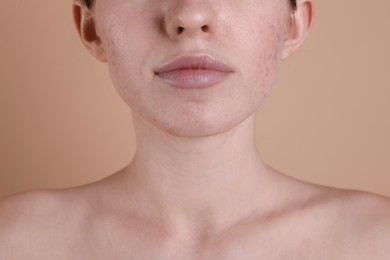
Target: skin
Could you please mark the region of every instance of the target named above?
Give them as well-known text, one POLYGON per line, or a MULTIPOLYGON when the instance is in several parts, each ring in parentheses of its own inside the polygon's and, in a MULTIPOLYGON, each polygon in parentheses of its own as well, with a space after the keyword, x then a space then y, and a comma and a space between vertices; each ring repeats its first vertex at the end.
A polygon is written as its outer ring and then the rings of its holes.
POLYGON ((98 0, 91 11, 80 1, 74 1, 75 22, 82 41, 94 57, 108 65, 115 86, 119 94, 132 110, 138 145, 136 155, 130 165, 107 179, 81 187, 56 191, 36 191, 10 197, 0 204, 0 259, 390 259, 390 201, 386 198, 361 192, 340 190, 308 184, 291 178, 268 167, 261 159, 254 144, 254 113, 269 93, 277 74, 280 62, 298 49, 308 33, 312 18, 312 3, 308 0, 298 1, 298 8, 293 17, 286 1, 282 0, 148 1, 98 0), (190 53, 208 53, 230 65, 234 70, 226 80, 211 88, 186 90, 170 87, 155 76, 154 69, 175 57, 190 53))

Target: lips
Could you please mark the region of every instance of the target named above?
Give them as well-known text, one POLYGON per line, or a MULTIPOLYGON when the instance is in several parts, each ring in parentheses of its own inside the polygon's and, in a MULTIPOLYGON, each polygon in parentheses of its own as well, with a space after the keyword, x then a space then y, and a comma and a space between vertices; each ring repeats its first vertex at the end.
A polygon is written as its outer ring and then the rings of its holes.
POLYGON ((171 61, 155 70, 155 75, 161 79, 165 83, 172 86, 180 88, 205 88, 214 86, 228 78, 233 71, 231 67, 211 56, 201 54, 203 55, 198 55, 182 56, 171 61))

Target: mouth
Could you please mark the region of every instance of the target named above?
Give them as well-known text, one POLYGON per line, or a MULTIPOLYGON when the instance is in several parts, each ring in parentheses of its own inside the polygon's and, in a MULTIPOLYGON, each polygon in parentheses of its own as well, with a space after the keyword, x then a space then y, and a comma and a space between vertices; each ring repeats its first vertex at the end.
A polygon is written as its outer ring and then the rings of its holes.
POLYGON ((161 79, 165 83, 171 86, 184 89, 203 88, 211 87, 216 85, 228 78, 233 72, 232 68, 210 55, 202 54, 197 55, 182 56, 172 60, 155 70, 155 75, 161 79))

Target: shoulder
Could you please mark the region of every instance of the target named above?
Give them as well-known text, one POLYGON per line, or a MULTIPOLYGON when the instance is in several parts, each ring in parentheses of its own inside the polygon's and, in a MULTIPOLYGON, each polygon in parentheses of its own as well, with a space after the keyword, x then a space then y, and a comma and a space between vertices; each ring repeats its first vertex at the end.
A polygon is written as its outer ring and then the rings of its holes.
POLYGON ((304 239, 300 242, 310 244, 314 254, 327 256, 327 259, 390 259, 390 199, 382 196, 366 192, 339 189, 308 184, 304 183, 299 185, 294 194, 299 193, 300 202, 293 212, 294 216, 292 224, 300 227, 300 234, 304 239))
POLYGON ((368 192, 347 190, 339 190, 335 189, 328 193, 327 203, 329 207, 337 209, 337 217, 342 221, 347 221, 351 224, 359 224, 362 228, 367 227, 371 227, 378 224, 390 228, 390 199, 386 197, 368 192))
POLYGON ((354 229, 353 235, 357 244, 361 250, 362 255, 367 254, 366 257, 373 259, 390 259, 390 199, 388 198, 373 194, 364 192, 352 192, 347 197, 343 207, 345 214, 349 216, 348 219, 354 229))
POLYGON ((18 194, 11 196, 0 201, 0 221, 1 225, 8 224, 5 226, 14 226, 11 224, 16 223, 21 224, 33 221, 37 223, 42 219, 51 218, 49 219, 61 218, 71 211, 74 210, 81 200, 79 197, 74 196, 74 192, 69 192, 65 190, 60 191, 31 191, 18 194))
POLYGON ((79 223, 77 223, 77 216, 82 214, 82 207, 73 194, 65 191, 31 191, 9 197, 0 202, 0 258, 9 257, 14 257, 18 259, 17 253, 21 255, 20 257, 25 256, 29 254, 34 255, 35 251, 41 251, 49 250, 53 244, 62 244, 73 234, 72 230, 76 230, 79 223))
POLYGON ((336 238, 337 243, 348 249, 348 255, 352 254, 359 259, 390 259, 390 199, 382 196, 366 192, 331 189, 324 196, 323 204, 324 206, 321 210, 325 216, 330 216, 328 224, 329 230, 336 238))

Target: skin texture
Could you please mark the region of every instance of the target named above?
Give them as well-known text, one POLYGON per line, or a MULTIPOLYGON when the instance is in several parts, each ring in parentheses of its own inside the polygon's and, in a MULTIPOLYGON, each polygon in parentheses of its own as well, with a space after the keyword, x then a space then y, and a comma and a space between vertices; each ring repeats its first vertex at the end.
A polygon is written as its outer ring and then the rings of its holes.
POLYGON ((170 0, 163 1, 141 0, 98 0, 92 9, 87 8, 82 0, 75 0, 74 5, 75 22, 82 41, 90 53, 99 60, 107 63, 115 86, 119 94, 132 110, 137 139, 137 152, 130 165, 108 178, 86 186, 56 191, 36 191, 13 196, 0 203, 0 259, 390 259, 390 204, 387 198, 361 192, 339 190, 310 184, 293 179, 270 168, 263 163, 254 144, 254 114, 269 93, 277 75, 280 62, 299 48, 308 33, 312 18, 312 3, 308 0, 300 0, 294 16, 285 0, 214 0, 170 0), (173 87, 156 76, 155 70, 174 58, 198 53, 211 55, 227 64, 232 70, 225 80, 209 88, 197 89, 182 89, 173 87))
MULTIPOLYGON (((279 6, 271 6, 262 10, 260 18, 266 16, 275 16, 271 21, 265 22, 260 30, 269 40, 265 41, 256 35, 252 37, 250 32, 255 31, 259 20, 254 20, 246 24, 248 30, 238 30, 235 35, 234 44, 229 44, 232 38, 222 37, 211 32, 198 37, 183 35, 177 36, 175 26, 168 23, 169 37, 162 37, 149 29, 154 21, 150 18, 149 22, 140 23, 137 27, 127 28, 127 21, 113 18, 111 14, 121 12, 120 17, 127 17, 123 14, 129 11, 119 6, 109 5, 113 10, 109 12, 100 8, 98 2, 96 12, 102 22, 96 24, 99 35, 108 35, 101 37, 110 41, 102 40, 102 46, 106 50, 105 54, 111 74, 118 92, 123 99, 134 111, 157 127, 172 134, 185 137, 194 137, 219 134, 237 125, 251 114, 261 104, 268 93, 275 78, 278 67, 277 61, 280 54, 282 31, 281 24, 287 24, 286 17, 287 9, 279 6), (162 82, 153 74, 153 68, 183 53, 199 53, 210 54, 233 66, 234 74, 227 80, 217 86, 206 90, 180 91, 164 88, 162 82), (127 48, 131 36, 144 34, 137 38, 137 46, 133 48, 127 48), (231 50, 252 50, 239 57, 231 50), (233 96, 237 101, 232 107, 226 107, 233 96), (179 39, 183 39, 173 48, 171 42, 179 39), (122 37, 125 30, 129 32, 127 37, 122 37), (220 46, 219 50, 214 49, 213 45, 220 46), (257 56, 256 63, 251 57, 257 56), (246 42, 240 39, 249 39, 246 42), (114 9, 119 7, 123 10, 114 9), (133 62, 129 63, 130 58, 133 62)), ((243 19, 250 8, 259 8, 252 0, 245 8, 241 8, 241 15, 235 15, 230 10, 240 10, 240 5, 235 3, 224 4, 217 7, 227 18, 217 24, 214 14, 210 14, 210 21, 204 21, 216 24, 209 30, 216 30, 227 31, 231 24, 243 19)), ((142 19, 142 15, 151 15, 147 11, 153 12, 153 8, 146 7, 146 3, 136 7, 140 10, 134 19, 142 19)), ((211 4, 201 4, 204 6, 194 6, 193 9, 212 9, 211 4)), ((176 9, 168 10, 169 15, 175 16, 176 9)))
MULTIPOLYGON (((85 3, 88 8, 91 8, 93 5, 95 1, 96 0, 85 0, 85 3)), ((290 0, 290 2, 293 8, 295 9, 296 7, 296 0, 290 0)))

